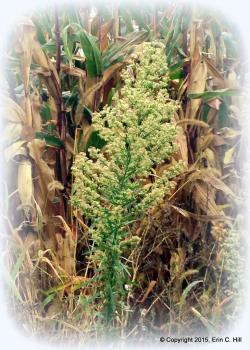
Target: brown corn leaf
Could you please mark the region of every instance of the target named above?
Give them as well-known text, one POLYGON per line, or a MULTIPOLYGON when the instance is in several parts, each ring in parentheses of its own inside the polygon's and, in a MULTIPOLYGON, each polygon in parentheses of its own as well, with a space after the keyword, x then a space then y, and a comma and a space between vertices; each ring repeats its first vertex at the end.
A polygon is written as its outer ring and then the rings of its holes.
POLYGON ((206 135, 202 135, 198 138, 197 139, 197 151, 200 152, 204 151, 207 147, 209 147, 212 142, 214 138, 214 136, 211 132, 206 135))
POLYGON ((207 222, 212 220, 215 221, 223 221, 228 220, 226 221, 230 221, 233 219, 225 217, 225 215, 208 215, 196 214, 183 209, 173 205, 170 206, 177 212, 187 219, 191 219, 190 218, 194 219, 198 221, 207 222))
POLYGON ((193 197, 196 204, 197 208, 200 208, 208 215, 214 216, 223 215, 223 211, 219 210, 215 202, 215 194, 214 190, 212 190, 211 186, 209 186, 205 183, 196 181, 193 188, 193 197))
POLYGON ((13 159, 17 156, 23 156, 27 157, 27 150, 23 147, 26 142, 27 141, 17 141, 9 146, 9 147, 4 150, 4 154, 6 161, 9 161, 13 159))
POLYGON ((231 128, 226 127, 221 129, 217 132, 217 134, 222 136, 226 142, 231 144, 232 143, 234 144, 239 137, 241 136, 242 132, 240 131, 235 130, 231 128))
POLYGON ((18 40, 18 43, 16 47, 17 51, 21 54, 21 69, 24 86, 26 96, 28 93, 29 78, 30 68, 32 57, 33 43, 36 31, 33 22, 28 18, 24 18, 20 22, 17 29, 18 31, 18 35, 16 36, 18 40))
POLYGON ((234 162, 235 147, 231 147, 233 148, 228 149, 225 153, 224 157, 223 162, 225 165, 228 165, 234 162))
POLYGON ((1 115, 9 121, 15 123, 24 123, 26 122, 26 118, 24 110, 15 102, 10 98, 6 96, 1 96, 1 102, 2 100, 1 106, 1 110, 0 108, 1 115))
POLYGON ((40 96, 38 92, 39 91, 37 91, 33 93, 31 97, 31 101, 32 119, 32 126, 35 131, 40 131, 42 130, 42 126, 40 112, 41 107, 40 96))
POLYGON ((43 154, 45 147, 45 141, 37 139, 35 139, 30 142, 27 145, 31 157, 34 161, 36 166, 35 167, 36 172, 35 177, 38 184, 35 187, 35 192, 38 197, 36 200, 41 208, 44 208, 45 203, 47 202, 47 198, 51 200, 55 197, 55 191, 48 192, 47 185, 54 181, 54 175, 52 170, 43 159, 43 154))
POLYGON ((215 98, 211 100, 206 103, 212 108, 218 111, 219 111, 220 106, 221 104, 221 100, 217 98, 215 98))
POLYGON ((50 95, 52 96, 55 101, 56 105, 59 105, 60 103, 61 90, 60 89, 60 82, 56 69, 54 65, 46 54, 42 49, 41 45, 36 41, 34 40, 32 44, 33 45, 33 49, 32 53, 34 62, 39 66, 36 71, 38 75, 39 75, 46 86, 48 90, 50 95))
POLYGON ((58 242, 61 248, 62 248, 61 265, 64 269, 69 275, 74 275, 76 274, 75 267, 75 257, 76 241, 73 232, 66 222, 62 216, 58 215, 54 217, 57 218, 62 222, 64 230, 65 230, 65 235, 62 239, 62 235, 57 234, 57 238, 61 238, 58 242))
POLYGON ((209 125, 203 121, 195 119, 184 119, 177 121, 176 125, 178 126, 183 125, 185 124, 198 126, 204 128, 209 128, 209 125))
MULTIPOLYGON (((190 32, 190 43, 189 47, 191 62, 190 72, 188 76, 187 94, 192 93, 204 92, 205 90, 207 78, 207 66, 206 62, 203 58, 202 54, 203 40, 203 34, 202 30, 201 21, 197 20, 192 22, 190 32)), ((197 112, 201 104, 201 99, 193 100, 192 99, 188 101, 187 105, 185 119, 197 119, 197 112)))
POLYGON ((182 127, 177 127, 177 134, 176 138, 178 147, 178 151, 176 153, 175 158, 178 162, 178 160, 182 160, 186 166, 188 163, 188 155, 187 140, 186 136, 182 127))
POLYGON ((215 125, 217 125, 217 121, 218 111, 216 109, 212 108, 211 108, 208 113, 207 120, 207 121, 210 126, 215 125))
POLYGON ((102 25, 99 30, 97 35, 99 39, 100 50, 101 52, 105 50, 107 48, 109 41, 108 34, 111 30, 113 26, 114 19, 112 19, 107 22, 103 24, 102 25))
POLYGON ((4 129, 3 133, 2 134, 3 141, 7 143, 8 145, 13 143, 21 138, 21 137, 23 126, 21 123, 15 123, 9 122, 4 129))
POLYGON ((217 154, 211 149, 210 148, 206 148, 203 152, 203 156, 207 159, 208 163, 208 166, 211 168, 216 168, 218 172, 219 170, 219 166, 218 166, 216 158, 217 158, 217 154))
POLYGON ((86 88, 86 91, 83 97, 84 100, 86 100, 86 104, 87 106, 91 106, 92 103, 93 105, 93 99, 96 92, 112 78, 114 74, 124 66, 124 63, 120 63, 120 62, 111 66, 104 71, 102 79, 98 82, 90 87, 91 88, 86 88))
POLYGON ((200 180, 210 185, 216 189, 219 190, 232 197, 235 197, 235 195, 231 189, 221 180, 217 177, 212 174, 211 172, 212 170, 211 169, 207 170, 206 168, 199 170, 197 170, 191 174, 189 178, 191 180, 189 181, 200 180))
POLYGON ((63 190, 64 188, 63 184, 61 182, 54 180, 48 184, 47 186, 49 193, 50 191, 59 190, 63 190))
POLYGON ((54 74, 54 72, 50 70, 45 68, 40 67, 36 69, 36 72, 40 77, 42 81, 46 86, 50 95, 52 96, 57 106, 58 105, 59 105, 61 100, 60 99, 61 94, 59 82, 57 78, 54 74))
POLYGON ((190 34, 190 42, 189 46, 190 56, 193 61, 193 64, 196 65, 199 59, 200 59, 202 46, 202 30, 201 21, 197 20, 195 20, 191 23, 190 34))
POLYGON ((33 23, 30 19, 25 19, 19 24, 18 33, 18 37, 17 35, 18 41, 17 50, 20 54, 21 66, 21 73, 24 86, 25 96, 24 103, 25 101, 26 122, 28 126, 32 127, 32 115, 30 98, 29 91, 29 84, 30 68, 32 60, 32 56, 34 39, 36 31, 35 32, 35 27, 33 23))
POLYGON ((224 78, 223 76, 211 61, 211 60, 204 56, 203 57, 207 65, 208 73, 212 78, 213 80, 213 84, 215 89, 223 89, 226 87, 224 78))
MULTIPOLYGON (((35 137, 35 131, 33 127, 26 125, 22 128, 21 137, 21 139, 26 141, 28 142, 34 139, 35 137)), ((39 117, 40 119, 40 114, 39 117)))
POLYGON ((222 136, 217 135, 213 135, 213 140, 212 142, 213 146, 217 147, 219 146, 226 145, 227 143, 222 136))
MULTIPOLYGON (((188 84, 187 91, 188 94, 193 93, 201 93, 205 91, 207 74, 207 66, 205 61, 201 59, 200 59, 195 67, 192 69, 188 84)), ((193 119, 197 118, 197 112, 201 104, 202 100, 200 99, 192 99, 188 101, 186 113, 186 118, 189 119, 193 119)))
POLYGON ((61 66, 62 71, 67 74, 73 76, 77 77, 83 81, 87 80, 86 79, 86 72, 83 70, 79 68, 75 67, 71 67, 67 65, 63 64, 61 66))
POLYGON ((57 252, 58 262, 61 268, 65 271, 67 276, 71 276, 75 274, 74 250, 73 248, 72 250, 72 238, 68 235, 67 234, 64 238, 61 234, 57 233, 56 234, 56 240, 57 244, 56 248, 57 252))

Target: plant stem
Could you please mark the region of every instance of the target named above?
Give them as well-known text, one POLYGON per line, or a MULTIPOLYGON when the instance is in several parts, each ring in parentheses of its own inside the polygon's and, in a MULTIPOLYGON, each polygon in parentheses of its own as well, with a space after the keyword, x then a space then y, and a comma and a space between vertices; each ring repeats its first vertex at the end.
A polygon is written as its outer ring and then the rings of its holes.
POLYGON ((60 75, 61 65, 61 54, 60 31, 59 18, 58 13, 57 6, 55 6, 55 29, 56 47, 56 68, 58 75, 60 75))
MULTIPOLYGON (((124 237, 123 233, 121 235, 123 223, 116 222, 111 231, 104 235, 104 242, 103 246, 105 255, 108 257, 107 261, 106 270, 107 271, 103 273, 107 276, 106 283, 107 284, 105 289, 106 293, 105 298, 106 303, 105 308, 106 309, 104 313, 105 315, 106 324, 109 325, 113 322, 118 304, 117 298, 120 299, 124 290, 120 290, 120 285, 124 285, 121 282, 123 276, 121 276, 117 273, 116 269, 119 265, 121 263, 119 255, 117 251, 114 251, 114 248, 117 248, 124 237), (114 298, 114 295, 118 296, 114 298), (110 242, 108 241, 110 237, 110 242)), ((126 182, 130 163, 131 159, 130 149, 131 148, 127 147, 124 162, 125 166, 124 169, 123 174, 119 183, 119 187, 117 190, 117 194, 122 193, 126 186, 126 182)), ((108 227, 115 223, 109 222, 109 213, 107 211, 107 215, 108 227)), ((113 205, 117 206, 115 197, 113 205)))
MULTIPOLYGON (((59 103, 57 105, 57 128, 60 139, 65 145, 66 135, 66 113, 63 104, 61 86, 60 87, 59 103)), ((59 181, 61 181, 64 186, 67 184, 67 174, 66 153, 65 148, 59 150, 56 159, 56 163, 57 177, 59 181)), ((61 60, 61 43, 60 28, 58 12, 57 6, 55 6, 55 27, 56 49, 56 69, 58 74, 59 80, 59 84, 60 82, 61 60)), ((64 214, 66 218, 67 206, 67 194, 65 190, 63 192, 64 214)))

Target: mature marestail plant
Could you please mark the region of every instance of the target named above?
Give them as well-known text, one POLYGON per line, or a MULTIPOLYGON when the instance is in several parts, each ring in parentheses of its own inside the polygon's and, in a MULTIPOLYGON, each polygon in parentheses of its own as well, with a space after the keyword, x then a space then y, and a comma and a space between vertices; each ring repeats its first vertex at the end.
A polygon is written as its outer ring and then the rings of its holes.
POLYGON ((80 153, 76 158, 73 169, 74 182, 72 196, 72 205, 91 222, 90 232, 94 243, 94 248, 90 255, 90 259, 96 267, 95 275, 98 292, 96 299, 102 310, 101 314, 108 324, 112 324, 115 316, 120 314, 121 309, 125 306, 125 293, 124 284, 129 282, 129 267, 123 258, 124 252, 130 250, 139 241, 139 237, 132 234, 130 228, 132 223, 143 218, 149 209, 160 203, 173 186, 173 179, 180 171, 180 164, 175 165, 158 177, 153 170, 156 165, 162 163, 171 157, 175 150, 176 129, 172 119, 177 106, 168 96, 167 87, 169 79, 164 50, 160 43, 145 43, 140 60, 131 64, 122 74, 124 84, 119 95, 114 98, 112 107, 107 106, 100 112, 94 115, 93 122, 95 128, 106 142, 106 146, 102 150, 91 148, 88 156, 84 153, 80 153), (145 179, 151 175, 154 179, 151 184, 145 184, 145 179))

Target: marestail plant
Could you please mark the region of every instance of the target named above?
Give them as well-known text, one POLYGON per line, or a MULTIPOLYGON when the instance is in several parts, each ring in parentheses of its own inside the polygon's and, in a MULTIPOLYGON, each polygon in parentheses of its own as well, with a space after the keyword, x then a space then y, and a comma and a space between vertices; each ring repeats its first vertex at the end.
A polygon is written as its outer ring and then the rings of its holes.
POLYGON ((95 269, 95 279, 97 288, 96 301, 101 307, 101 315, 108 324, 112 324, 116 315, 120 315, 121 310, 125 306, 126 292, 123 285, 129 282, 129 266, 123 258, 138 242, 140 238, 131 233, 131 224, 147 215, 148 210, 160 203, 174 185, 173 179, 180 171, 182 165, 178 164, 163 172, 160 177, 155 175, 154 167, 162 163, 171 157, 175 150, 176 129, 173 120, 174 113, 178 107, 175 102, 170 100, 167 90, 169 80, 164 48, 160 43, 144 43, 143 52, 139 61, 133 63, 123 71, 122 76, 124 84, 119 94, 113 98, 113 106, 107 106, 93 117, 93 124, 95 129, 106 142, 106 146, 101 150, 93 147, 89 150, 89 154, 81 153, 77 156, 72 168, 74 179, 72 198, 72 205, 87 219, 91 222, 90 233, 94 246, 89 257, 95 269), (145 179, 149 177, 153 178, 152 183, 145 185, 145 179))

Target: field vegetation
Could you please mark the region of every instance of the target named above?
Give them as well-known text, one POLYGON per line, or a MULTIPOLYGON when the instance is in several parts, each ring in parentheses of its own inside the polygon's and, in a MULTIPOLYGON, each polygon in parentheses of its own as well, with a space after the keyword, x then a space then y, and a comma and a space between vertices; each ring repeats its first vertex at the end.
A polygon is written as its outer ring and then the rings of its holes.
POLYGON ((243 304, 245 245, 243 218, 242 166, 244 157, 244 103, 246 94, 244 90, 245 72, 244 55, 238 30, 221 15, 210 9, 175 3, 139 6, 114 2, 108 4, 51 6, 20 20, 10 36, 4 59, 6 89, 2 92, 4 127, 3 133, 5 170, 3 212, 5 223, 4 245, 6 266, 5 277, 9 308, 20 328, 35 338, 44 339, 57 344, 104 341, 107 337, 126 342, 149 342, 162 335, 219 335, 239 320, 243 304))

